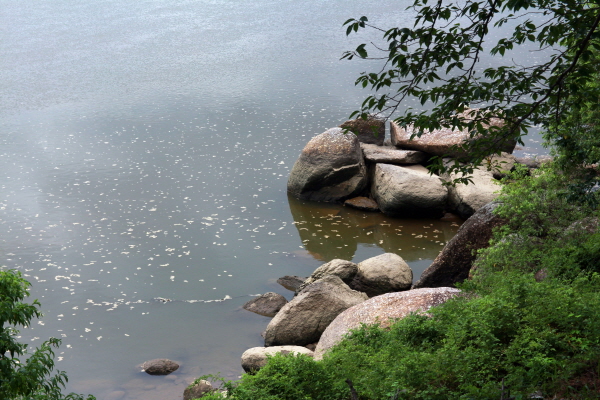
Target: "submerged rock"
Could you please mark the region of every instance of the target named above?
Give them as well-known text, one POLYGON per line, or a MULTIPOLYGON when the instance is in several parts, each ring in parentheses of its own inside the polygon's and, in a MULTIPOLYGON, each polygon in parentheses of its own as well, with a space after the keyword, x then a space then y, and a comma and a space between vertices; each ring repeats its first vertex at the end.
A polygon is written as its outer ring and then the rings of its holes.
POLYGON ((379 207, 375 201, 371 199, 366 197, 361 196, 349 199, 344 202, 344 205, 350 207, 355 208, 362 211, 372 211, 374 212, 379 211, 379 207))

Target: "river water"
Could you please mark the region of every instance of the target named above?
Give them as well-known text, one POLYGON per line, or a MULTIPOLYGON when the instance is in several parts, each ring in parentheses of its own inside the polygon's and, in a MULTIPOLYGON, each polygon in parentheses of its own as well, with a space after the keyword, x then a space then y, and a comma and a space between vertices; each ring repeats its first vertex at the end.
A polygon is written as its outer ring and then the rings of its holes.
POLYGON ((0 189, 0 252, 4 266, 21 270, 32 284, 32 298, 40 299, 45 316, 21 332, 21 340, 35 346, 51 336, 62 338, 56 365, 70 376, 67 390, 94 394, 100 399, 178 399, 191 379, 214 372, 233 379, 240 375, 239 358, 245 349, 263 344, 260 334, 270 320, 240 309, 255 294, 273 291, 292 297, 274 281, 282 275, 306 276, 325 261, 337 258, 359 261, 386 252, 397 252, 412 266, 416 280, 458 228, 458 223, 429 220, 398 220, 332 205, 311 204, 287 198, 285 187, 290 169, 308 138, 344 121, 367 94, 353 86, 353 81, 369 65, 338 60, 342 53, 370 37, 347 38, 341 26, 344 20, 365 14, 381 25, 411 23, 411 16, 398 1, 360 1, 113 0, 78 1, 74 0, 0 0, 0 189), (181 369, 166 377, 151 377, 140 371, 139 364, 152 358, 168 358, 181 362, 181 369))

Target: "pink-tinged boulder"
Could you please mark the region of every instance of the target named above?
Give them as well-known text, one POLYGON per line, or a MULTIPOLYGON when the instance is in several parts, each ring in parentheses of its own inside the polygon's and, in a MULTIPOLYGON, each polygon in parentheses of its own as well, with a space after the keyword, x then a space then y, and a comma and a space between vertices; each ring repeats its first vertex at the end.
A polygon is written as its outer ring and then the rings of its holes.
MULTIPOLYGON (((461 130, 457 129, 444 128, 426 132, 420 137, 410 137, 417 132, 411 127, 403 128, 395 123, 390 121, 390 131, 391 141, 393 145, 399 148, 417 150, 430 154, 438 156, 446 156, 458 158, 468 158, 468 154, 459 149, 453 148, 455 146, 461 146, 470 142, 477 141, 477 137, 471 138, 469 132, 465 129, 461 130)), ((504 140, 499 150, 512 153, 516 145, 516 140, 504 140)), ((502 119, 492 117, 490 126, 501 127, 504 123, 502 119)), ((467 118, 472 111, 468 110, 458 115, 467 118)))
POLYGON ((440 178, 435 175, 430 175, 428 170, 420 165, 410 166, 400 166, 388 164, 376 164, 372 188, 372 193, 382 212, 387 215, 394 217, 404 217, 413 218, 422 217, 441 218, 444 214, 448 194, 448 190, 443 184, 440 178))
POLYGON ((492 212, 500 203, 492 202, 481 208, 460 227, 455 236, 451 239, 429 267, 423 272, 419 280, 413 285, 413 289, 419 288, 453 286, 457 283, 467 279, 475 259, 477 250, 488 247, 494 228, 507 222, 492 212))
POLYGON ((378 296, 346 310, 342 313, 330 324, 321 337, 315 351, 315 359, 322 359, 325 352, 339 342, 350 330, 358 328, 363 324, 378 324, 383 328, 389 327, 395 320, 404 318, 411 313, 428 311, 431 307, 439 305, 460 293, 459 289, 444 287, 430 288, 391 293, 378 296))
POLYGON ((385 137, 385 120, 371 115, 369 118, 365 119, 360 118, 352 120, 349 120, 340 125, 340 128, 345 129, 353 133, 361 143, 375 144, 380 146, 383 144, 385 137))
POLYGON ((325 328, 343 311, 368 299, 366 294, 351 289, 336 275, 327 275, 321 279, 309 285, 281 309, 268 325, 265 332, 265 346, 293 345, 304 346, 318 341, 325 328))
POLYGON ((312 138, 302 151, 300 156, 293 167, 288 180, 287 189, 290 194, 298 199, 327 202, 336 202, 360 195, 368 185, 367 172, 359 142, 356 136, 350 132, 346 133, 342 128, 332 128, 323 133, 312 138))

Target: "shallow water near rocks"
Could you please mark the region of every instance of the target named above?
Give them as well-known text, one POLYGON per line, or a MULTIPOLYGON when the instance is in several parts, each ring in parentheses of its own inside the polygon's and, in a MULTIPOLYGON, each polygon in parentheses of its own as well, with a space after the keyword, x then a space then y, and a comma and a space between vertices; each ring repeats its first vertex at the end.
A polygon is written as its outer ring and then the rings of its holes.
POLYGON ((336 205, 308 203, 288 198, 285 190, 288 172, 309 138, 343 122, 367 94, 352 85, 366 64, 339 61, 342 52, 366 40, 365 36, 347 39, 341 26, 344 20, 365 14, 384 25, 413 22, 396 2, 298 1, 294 2, 201 0, 76 2, 71 0, 0 2, 2 34, 0 49, 0 152, 0 250, 4 266, 20 270, 32 284, 32 298, 40 299, 45 316, 22 331, 20 340, 36 346, 51 335, 62 339, 55 365, 69 374, 67 390, 96 395, 98 399, 178 399, 191 379, 214 372, 233 379, 241 375, 240 356, 246 348, 262 345, 261 333, 270 319, 240 309, 253 295, 273 290, 290 298, 292 294, 274 282, 282 275, 306 276, 324 262, 338 257, 358 262, 389 251, 401 255, 414 270, 415 280, 457 230, 458 222, 393 219, 336 205), (182 366, 170 376, 149 376, 141 372, 140 363, 153 358, 170 358, 182 366))

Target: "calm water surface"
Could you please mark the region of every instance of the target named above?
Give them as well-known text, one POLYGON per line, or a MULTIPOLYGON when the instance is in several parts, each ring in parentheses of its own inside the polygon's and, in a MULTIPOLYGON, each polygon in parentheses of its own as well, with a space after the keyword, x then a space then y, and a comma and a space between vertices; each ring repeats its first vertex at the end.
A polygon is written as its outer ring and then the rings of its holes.
POLYGON ((189 381, 203 374, 220 372, 231 379, 240 375, 239 357, 246 348, 262 345, 261 333, 270 319, 243 311, 240 307, 254 295, 271 290, 292 297, 274 281, 285 274, 306 276, 325 261, 340 257, 358 262, 385 252, 396 252, 406 259, 418 277, 458 228, 456 223, 427 220, 398 220, 332 205, 306 203, 288 198, 285 190, 288 173, 307 139, 345 120, 366 94, 353 87, 354 78, 369 65, 339 61, 341 53, 369 37, 345 38, 342 21, 365 14, 382 25, 410 23, 411 17, 397 1, 350 1, 102 0, 86 2, 72 0, 0 1, 0 250, 4 266, 21 270, 33 284, 31 297, 40 299, 45 317, 23 332, 21 340, 36 346, 52 335, 63 339, 56 367, 69 373, 68 390, 94 394, 100 399, 178 399, 189 381), (182 363, 179 371, 166 377, 149 377, 136 366, 148 359, 166 357, 182 363), (153 298, 173 299, 165 304, 153 298))

